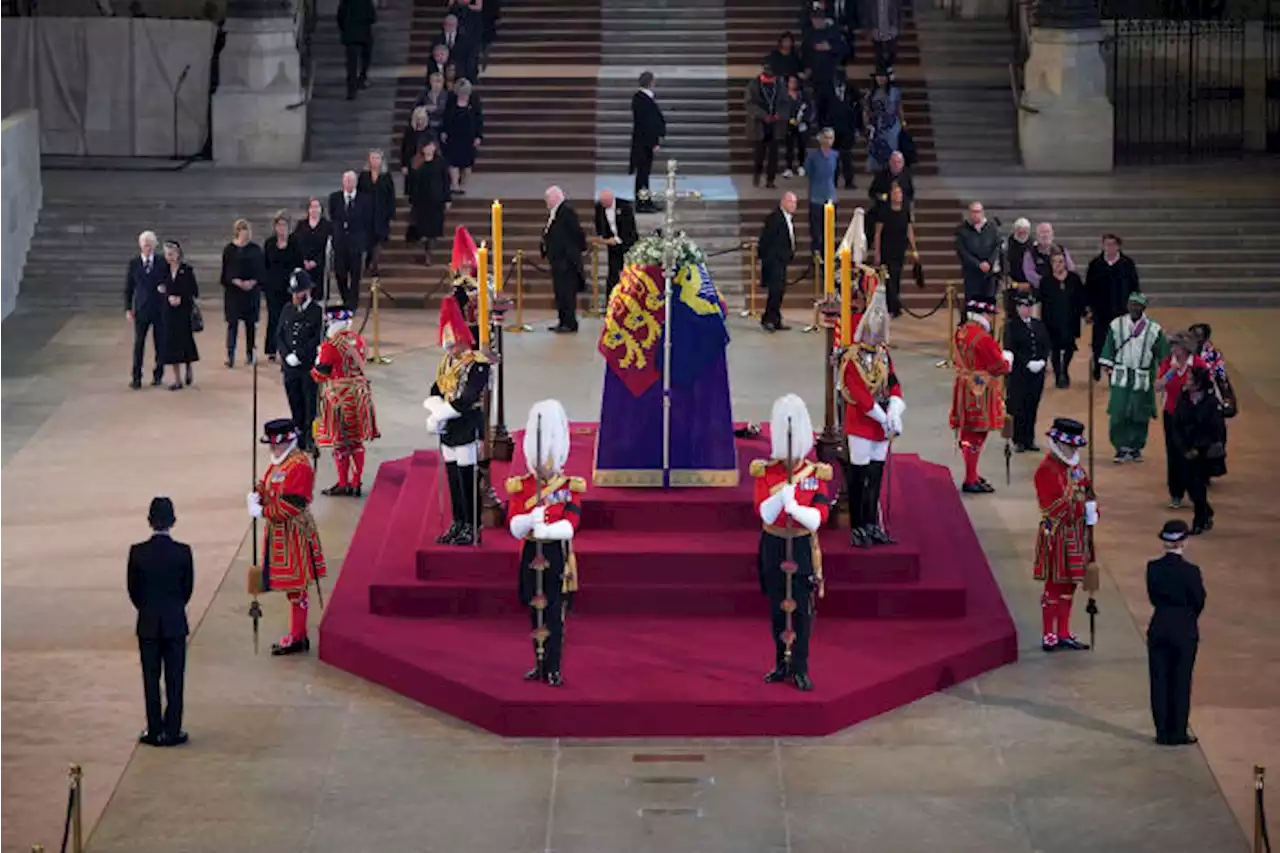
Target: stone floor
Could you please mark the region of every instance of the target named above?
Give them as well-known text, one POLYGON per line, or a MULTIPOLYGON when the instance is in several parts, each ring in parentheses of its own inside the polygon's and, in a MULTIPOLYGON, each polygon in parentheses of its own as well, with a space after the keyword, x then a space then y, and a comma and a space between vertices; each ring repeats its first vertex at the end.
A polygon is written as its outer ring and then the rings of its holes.
MULTIPOLYGON (((1036 512, 1029 482, 1035 459, 1015 457, 1012 486, 967 505, 1020 629, 1023 661, 821 740, 551 742, 501 740, 305 658, 254 657, 242 579, 247 550, 243 496, 250 479, 250 374, 219 365, 215 335, 205 334, 196 387, 179 393, 126 390, 129 329, 119 316, 14 314, 3 325, 3 815, 5 852, 58 842, 68 761, 85 765, 90 851, 329 851, 377 850, 554 851, 1037 851, 1242 851, 1252 818, 1249 768, 1254 762, 1280 768, 1280 658, 1267 630, 1280 599, 1272 555, 1276 462, 1264 442, 1280 404, 1280 361, 1268 339, 1277 313, 1165 312, 1166 325, 1211 321, 1240 391, 1242 414, 1231 426, 1231 475, 1213 490, 1219 527, 1189 550, 1204 569, 1209 593, 1192 718, 1201 746, 1167 751, 1151 746, 1141 628, 1147 610, 1140 577, 1164 517, 1161 449, 1143 466, 1112 467, 1101 431, 1098 476, 1104 519, 1098 538, 1105 570, 1097 651, 1049 658, 1038 652, 1038 593, 1028 571, 1036 512), (188 748, 160 751, 135 747, 142 712, 130 607, 123 590, 125 548, 145 535, 146 501, 160 492, 174 496, 179 518, 176 535, 194 545, 198 565, 187 688, 188 748)), ((575 418, 595 418, 601 369, 590 320, 576 339, 538 333, 510 337, 508 407, 517 423, 533 399, 555 394, 575 418)), ((372 369, 383 439, 371 448, 371 466, 423 444, 421 400, 434 367, 434 316, 404 313, 384 323, 393 366, 372 369)), ((794 332, 768 338, 735 318, 731 354, 736 416, 760 419, 783 390, 797 390, 818 410, 822 372, 819 339, 794 332)), ((911 403, 901 449, 958 467, 945 423, 950 376, 933 366, 944 350, 944 320, 898 324, 896 360, 911 403)), ((316 510, 331 564, 338 569, 360 505, 320 498, 316 510)), ((1072 391, 1048 391, 1041 415, 1084 414, 1087 400, 1081 359, 1072 391)), ((269 370, 262 370, 262 418, 284 412, 284 400, 269 370)), ((269 643, 284 621, 282 602, 268 596, 263 641, 269 643)), ((992 447, 984 467, 997 484, 1002 461, 992 447)))

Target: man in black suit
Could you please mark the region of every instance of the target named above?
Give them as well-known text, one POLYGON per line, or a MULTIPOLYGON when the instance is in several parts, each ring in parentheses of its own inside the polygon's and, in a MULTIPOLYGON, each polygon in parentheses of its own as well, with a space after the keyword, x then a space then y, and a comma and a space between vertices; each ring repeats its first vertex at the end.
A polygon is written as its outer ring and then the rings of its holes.
POLYGON ((454 14, 448 14, 444 19, 441 31, 433 44, 445 46, 449 51, 450 60, 454 63, 459 80, 464 78, 474 82, 478 76, 480 47, 479 33, 461 27, 459 18, 454 14))
POLYGON ((364 264, 364 257, 370 246, 373 233, 373 201, 369 194, 357 192, 357 175, 353 170, 342 175, 342 189, 331 194, 329 200, 329 217, 333 225, 333 237, 336 275, 341 296, 346 307, 353 311, 358 310, 360 294, 361 275, 364 264))
POLYGON ((633 205, 626 201, 617 199, 611 190, 603 190, 595 207, 595 234, 607 245, 608 255, 608 272, 606 293, 610 294, 619 280, 626 253, 639 240, 633 205))
POLYGON ((639 90, 633 95, 631 105, 633 120, 629 173, 635 175, 635 212, 646 213, 656 212, 659 208, 650 197, 649 179, 655 156, 666 133, 665 117, 656 102, 652 87, 655 79, 652 72, 646 71, 639 76, 639 90))
POLYGON ((581 255, 587 250, 587 239, 576 213, 571 206, 565 203, 565 195, 558 186, 551 186, 544 195, 549 215, 540 243, 541 255, 550 263, 555 302, 558 314, 558 323, 550 330, 556 333, 576 333, 578 329, 576 310, 577 295, 586 288, 581 255))
POLYGON ((794 214, 797 206, 797 196, 787 191, 782 197, 779 205, 766 218, 758 241, 757 254, 761 264, 761 282, 767 292, 766 305, 761 321, 762 328, 770 333, 791 328, 782 321, 781 308, 786 285, 787 270, 795 254, 794 214))
POLYGON ((376 11, 373 0, 339 0, 336 18, 346 56, 346 70, 347 100, 354 100, 358 88, 368 88, 368 73, 371 61, 373 41, 373 27, 376 21, 376 11))
POLYGON ((140 233, 138 241, 140 254, 131 260, 127 268, 125 290, 126 317, 134 328, 134 343, 130 387, 135 390, 141 388, 142 367, 148 330, 150 330, 156 359, 151 385, 156 386, 162 384, 163 370, 161 359, 160 342, 164 297, 160 291, 165 275, 165 263, 155 252, 158 242, 155 234, 150 230, 140 233))
POLYGON ((1164 556, 1148 563, 1146 574, 1148 597, 1154 608, 1147 634, 1148 643, 1151 708, 1156 732, 1155 743, 1168 746, 1195 744, 1198 739, 1188 731, 1192 676, 1199 641, 1198 618, 1204 608, 1206 599, 1200 568, 1182 556, 1190 532, 1185 520, 1172 520, 1165 524, 1160 534, 1165 550, 1164 556))
POLYGON ((838 155, 838 176, 842 178, 845 189, 855 188, 855 169, 853 152, 857 138, 863 127, 862 94, 858 87, 849 82, 845 72, 842 68, 836 75, 832 98, 829 103, 830 118, 828 125, 835 131, 835 145, 838 155))
POLYGON ((1035 294, 1029 292, 1020 292, 1015 299, 1018 316, 1007 320, 1004 335, 1004 345, 1013 355, 1014 359, 1007 382, 1007 402, 1012 421, 1014 449, 1019 453, 1039 450, 1035 443, 1036 418, 1044 387, 1044 371, 1049 353, 1048 331, 1042 321, 1032 316, 1035 294))
POLYGON ((153 746, 176 746, 187 742, 189 736, 181 728, 183 708, 183 684, 188 627, 186 608, 193 591, 194 573, 192 551, 188 545, 173 540, 169 535, 175 520, 173 503, 168 497, 155 497, 150 504, 148 523, 154 532, 149 540, 132 545, 128 556, 127 587, 130 598, 137 611, 136 632, 139 644, 144 685, 147 726, 138 741, 153 746), (165 706, 162 712, 159 683, 163 673, 165 683, 165 706))
POLYGON ((1122 239, 1117 235, 1109 232, 1102 237, 1102 252, 1089 263, 1085 280, 1085 289, 1089 315, 1092 325, 1092 365, 1095 381, 1101 379, 1101 367, 1099 360, 1112 320, 1126 313, 1130 295, 1140 291, 1140 281, 1134 261, 1122 251, 1122 239))
POLYGON ((298 446, 304 450, 315 451, 312 426, 316 413, 317 385, 311 373, 324 333, 324 317, 320 304, 312 299, 313 283, 307 271, 299 269, 292 273, 289 284, 291 302, 282 310, 278 328, 270 331, 277 336, 277 350, 283 354, 282 370, 284 387, 298 435, 298 446))

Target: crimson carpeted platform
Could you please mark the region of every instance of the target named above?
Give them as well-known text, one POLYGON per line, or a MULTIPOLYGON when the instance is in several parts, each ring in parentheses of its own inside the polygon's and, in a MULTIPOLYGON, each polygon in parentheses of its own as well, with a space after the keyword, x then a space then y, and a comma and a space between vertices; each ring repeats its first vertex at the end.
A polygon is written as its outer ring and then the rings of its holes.
MULTIPOLYGON (((773 662, 767 603, 756 581, 755 558, 759 527, 751 499, 750 459, 769 455, 766 439, 738 440, 741 483, 736 489, 589 489, 576 545, 582 586, 566 629, 563 688, 527 683, 521 677, 533 660, 527 613, 517 599, 517 545, 504 530, 488 530, 480 548, 437 546, 432 539, 444 528, 434 451, 382 464, 320 626, 322 660, 502 735, 574 737, 823 735, 1016 659, 1016 632, 947 469, 910 456, 895 456, 887 493, 896 547, 853 550, 843 529, 823 531, 822 540, 827 591, 820 604, 811 656, 812 694, 760 681, 773 662)), ((590 479, 595 425, 576 424, 569 472, 590 479)), ((506 472, 495 466, 494 483, 501 493, 506 472)), ((518 436, 515 469, 523 472, 518 436)))

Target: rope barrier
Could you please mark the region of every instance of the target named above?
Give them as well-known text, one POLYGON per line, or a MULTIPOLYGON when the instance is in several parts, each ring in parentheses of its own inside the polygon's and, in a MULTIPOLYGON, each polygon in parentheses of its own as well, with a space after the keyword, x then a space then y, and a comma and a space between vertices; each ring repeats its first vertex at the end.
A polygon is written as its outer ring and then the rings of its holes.
POLYGON ((913 318, 919 320, 924 320, 929 318, 939 311, 948 301, 948 294, 945 290, 936 305, 928 311, 923 313, 917 313, 904 304, 901 306, 904 312, 913 318))

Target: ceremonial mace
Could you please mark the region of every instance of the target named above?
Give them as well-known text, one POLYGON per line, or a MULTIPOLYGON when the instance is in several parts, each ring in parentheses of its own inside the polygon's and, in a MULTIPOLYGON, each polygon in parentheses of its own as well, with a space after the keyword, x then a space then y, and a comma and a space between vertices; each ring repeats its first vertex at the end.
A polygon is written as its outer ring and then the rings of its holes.
MULTIPOLYGON (((549 632, 545 625, 545 609, 547 605, 544 576, 548 565, 543 549, 543 542, 534 536, 535 552, 529 567, 535 572, 535 594, 531 603, 534 608, 536 616, 536 625, 533 635, 535 642, 535 680, 542 680, 545 676, 545 645, 549 632)), ((542 445, 542 413, 537 416, 536 457, 534 463, 535 491, 535 511, 542 506, 543 494, 542 467, 543 458, 542 445)))
MULTIPOLYGON (((794 595, 794 576, 798 569, 794 556, 794 543, 790 533, 790 517, 787 513, 784 500, 783 512, 784 548, 784 559, 781 565, 785 580, 785 593, 782 607, 785 618, 785 627, 781 638, 784 644, 784 671, 791 676, 793 647, 796 637, 793 624, 793 616, 796 606, 794 595)), ((788 486, 793 485, 793 432, 792 419, 788 416, 787 427, 787 452, 786 456, 787 476, 786 482, 788 486)))
MULTIPOLYGON (((252 621, 253 643, 255 655, 259 654, 260 621, 263 613, 258 597, 258 590, 262 587, 258 564, 258 518, 254 515, 251 520, 251 549, 252 559, 249 578, 257 580, 249 585, 252 598, 248 613, 252 621)), ((251 456, 252 460, 251 483, 255 493, 257 489, 258 413, 258 363, 255 357, 252 366, 252 414, 253 422, 251 456)))

